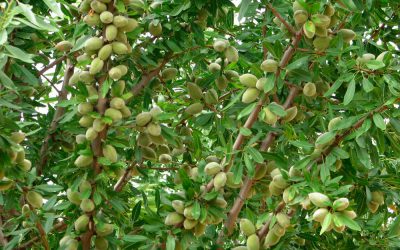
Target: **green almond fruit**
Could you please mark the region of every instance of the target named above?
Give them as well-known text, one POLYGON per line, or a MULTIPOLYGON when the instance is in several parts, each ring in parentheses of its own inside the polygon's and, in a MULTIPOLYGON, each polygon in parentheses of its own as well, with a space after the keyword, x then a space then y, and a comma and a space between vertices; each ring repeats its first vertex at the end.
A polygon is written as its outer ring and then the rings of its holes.
POLYGON ((150 160, 155 160, 156 158, 156 153, 152 148, 148 147, 142 147, 142 154, 143 158, 150 160))
POLYGON ((116 67, 114 67, 110 69, 108 73, 110 78, 116 81, 120 79, 122 77, 122 73, 120 69, 116 67))
POLYGON ((277 187, 281 189, 284 189, 289 185, 286 180, 282 175, 283 174, 278 174, 273 177, 272 183, 277 187))
POLYGON ((171 162, 172 161, 172 157, 168 154, 161 154, 159 157, 159 162, 165 164, 167 164, 171 162))
POLYGON ((234 182, 235 178, 234 174, 232 172, 228 172, 226 175, 227 177, 226 186, 230 188, 237 189, 235 188, 240 188, 242 185, 242 181, 241 181, 238 183, 236 183, 234 182))
POLYGON ((118 65, 114 68, 118 68, 120 71, 122 76, 126 75, 128 71, 128 67, 124 65, 118 65))
POLYGON ((4 191, 9 189, 14 185, 14 181, 11 180, 5 177, 3 177, 0 181, 0 191, 4 191))
POLYGON ((76 205, 80 205, 82 200, 81 201, 79 192, 73 191, 69 188, 66 193, 67 195, 67 199, 72 203, 76 205))
POLYGON ((214 200, 213 203, 215 205, 218 207, 222 208, 226 208, 227 207, 227 203, 225 199, 222 197, 216 197, 218 198, 214 200))
POLYGON ((88 128, 85 135, 87 140, 91 142, 95 140, 97 138, 98 134, 97 130, 96 132, 91 126, 90 128, 88 128))
POLYGON ((23 161, 19 163, 20 166, 22 170, 25 170, 23 171, 27 172, 31 169, 32 165, 31 161, 27 159, 24 159, 23 161))
POLYGON ((351 219, 355 219, 357 216, 357 214, 352 210, 347 210, 340 212, 347 217, 351 219))
POLYGON ((89 73, 92 75, 94 75, 102 71, 104 65, 104 61, 99 58, 95 58, 92 62, 90 66, 89 73))
POLYGON ((98 223, 95 227, 95 229, 97 236, 104 237, 111 234, 114 230, 114 225, 112 224, 104 223, 100 225, 98 223))
POLYGON ((319 51, 324 51, 329 47, 331 39, 330 37, 316 37, 313 41, 313 45, 316 50, 319 51))
POLYGON ((305 11, 307 10, 303 7, 304 6, 297 1, 294 1, 292 6, 293 10, 293 12, 295 12, 299 10, 301 10, 305 11))
POLYGON ((94 119, 91 117, 87 115, 85 115, 81 117, 79 121, 80 126, 87 128, 87 127, 91 127, 93 123, 94 119))
POLYGON ((111 108, 120 109, 125 106, 125 102, 122 98, 116 97, 114 97, 110 102, 110 106, 111 108))
POLYGON ((166 145, 159 145, 157 148, 157 153, 161 155, 162 154, 170 154, 170 150, 168 146, 166 145))
POLYGON ((217 40, 213 43, 213 47, 215 51, 220 52, 224 52, 227 47, 229 44, 230 43, 226 40, 217 40))
POLYGON ((97 0, 95 0, 91 2, 90 7, 97 13, 101 13, 107 10, 107 8, 106 4, 103 3, 97 0))
POLYGON ((260 248, 260 241, 257 235, 258 234, 254 234, 250 235, 247 239, 246 245, 248 250, 259 250, 260 248))
POLYGON ((201 88, 197 85, 195 83, 189 82, 187 86, 189 96, 193 99, 196 100, 202 99, 203 95, 201 88))
POLYGON ((79 12, 84 13, 88 13, 90 10, 90 0, 83 0, 79 6, 79 12))
POLYGON ((148 29, 151 35, 156 36, 160 36, 162 33, 162 26, 160 22, 158 21, 154 21, 154 20, 149 24, 148 29))
POLYGON ((275 245, 279 242, 280 238, 280 237, 273 233, 272 230, 268 232, 263 244, 264 248, 268 249, 275 245))
POLYGON ((178 72, 179 71, 175 68, 167 68, 165 69, 161 72, 161 74, 162 78, 166 81, 168 81, 173 80, 176 76, 178 72))
POLYGON ((322 14, 315 14, 311 16, 311 20, 317 28, 318 27, 327 28, 329 25, 331 21, 330 17, 322 14))
POLYGON ((331 119, 329 123, 328 124, 328 131, 333 131, 333 130, 338 123, 342 120, 342 117, 336 117, 332 119, 331 119))
POLYGON ((256 229, 253 223, 249 220, 245 218, 242 218, 239 223, 240 227, 240 231, 246 236, 249 236, 255 234, 255 231, 256 229))
POLYGON ((192 212, 193 210, 193 205, 189 206, 184 209, 184 217, 188 218, 189 219, 194 219, 193 216, 192 212))
POLYGON ((113 21, 113 25, 114 23, 115 27, 119 28, 126 27, 124 26, 128 25, 128 18, 124 16, 118 15, 116 16, 114 16, 113 21))
POLYGON ((129 50, 126 44, 122 43, 123 42, 118 42, 114 41, 112 44, 113 52, 120 55, 127 54, 129 50))
POLYGON ((128 39, 126 34, 124 33, 126 32, 124 32, 119 29, 118 30, 117 35, 115 39, 116 41, 121 42, 125 44, 128 44, 128 39))
POLYGON ((284 213, 280 212, 281 213, 276 214, 277 223, 283 228, 287 228, 289 227, 291 223, 290 224, 290 220, 289 216, 284 213))
POLYGON ((235 47, 231 46, 229 46, 225 51, 225 55, 226 59, 230 62, 237 62, 239 59, 239 55, 238 51, 235 47))
POLYGON ((93 160, 93 156, 89 156, 81 155, 75 160, 74 164, 78 167, 86 167, 92 164, 93 160))
POLYGON ((199 237, 203 235, 205 232, 206 228, 206 224, 198 223, 194 229, 193 233, 195 237, 199 237))
POLYGON ((303 24, 303 31, 306 37, 310 39, 312 39, 314 37, 316 28, 314 23, 312 21, 308 21, 303 24))
MULTIPOLYGON (((315 31, 315 35, 318 37, 322 37, 326 38, 328 35, 328 30, 327 28, 317 27, 316 27, 315 31)), ((318 47, 316 46, 315 45, 314 43, 314 46, 315 47, 318 47)))
POLYGON ((92 124, 93 129, 97 132, 99 132, 103 131, 106 126, 107 125, 103 122, 102 118, 96 118, 93 122, 93 126, 92 124))
POLYGON ((184 217, 184 216, 176 212, 171 212, 166 216, 164 224, 168 226, 173 226, 183 222, 185 218, 184 217))
POLYGON ((108 240, 102 237, 96 237, 95 242, 95 249, 98 250, 107 250, 109 245, 108 240))
POLYGON ((84 46, 85 48, 85 50, 92 51, 96 51, 100 49, 103 45, 104 43, 102 39, 97 37, 91 37, 86 41, 84 46))
POLYGON ((244 74, 239 77, 239 81, 245 86, 249 87, 250 88, 254 88, 256 87, 257 79, 258 81, 257 77, 252 74, 246 73, 248 74, 244 74))
POLYGON ((290 178, 297 177, 301 177, 302 175, 302 174, 301 170, 296 169, 294 166, 291 166, 289 170, 289 176, 290 178))
POLYGON ((118 97, 122 96, 125 89, 126 84, 125 81, 121 80, 119 80, 119 81, 113 84, 111 91, 112 96, 114 96, 118 97))
POLYGON ((118 155, 116 149, 111 145, 105 145, 102 150, 103 154, 103 156, 111 162, 113 163, 117 162, 118 158, 118 155))
POLYGON ((261 180, 266 175, 267 171, 268 170, 266 165, 265 164, 261 164, 260 167, 257 168, 253 179, 256 180, 261 180))
POLYGON ((101 11, 100 18, 101 22, 105 24, 109 24, 113 22, 113 17, 114 19, 113 13, 112 13, 108 11, 103 11, 102 13, 101 11))
POLYGON ((136 19, 130 18, 128 18, 127 23, 126 25, 120 28, 120 30, 126 32, 130 32, 137 28, 138 27, 138 23, 136 19))
POLYGON ((286 114, 282 119, 283 122, 289 122, 293 120, 296 116, 298 111, 297 106, 294 106, 286 110, 286 114))
POLYGON ((195 103, 193 104, 192 104, 185 109, 185 113, 191 115, 195 115, 201 112, 202 112, 203 108, 203 104, 199 103, 195 103))
POLYGON ((314 212, 312 216, 313 220, 318 222, 323 223, 324 220, 326 216, 329 212, 327 208, 320 208, 318 209, 314 212))
POLYGON ((316 95, 316 85, 314 83, 310 82, 309 82, 305 84, 303 88, 303 93, 305 96, 312 97, 316 95))
POLYGON ((336 211, 342 211, 346 209, 349 205, 349 200, 346 198, 338 198, 340 199, 336 199, 333 203, 333 207, 335 210, 336 211))
POLYGON ((228 81, 226 77, 223 75, 224 76, 219 76, 215 81, 217 88, 221 91, 225 90, 226 89, 228 85, 228 81))
POLYGON ((21 213, 26 217, 29 217, 30 215, 30 211, 31 211, 29 206, 28 204, 24 204, 22 207, 21 213))
POLYGON ((275 224, 272 228, 271 230, 272 232, 273 233, 279 237, 282 237, 285 233, 286 232, 285 228, 281 227, 279 224, 275 224))
POLYGON ((100 22, 100 18, 99 14, 95 13, 91 13, 93 14, 89 14, 84 17, 83 21, 88 25, 93 27, 99 25, 101 21, 100 22))
POLYGON ((271 110, 267 107, 263 109, 265 114, 264 121, 265 122, 268 124, 273 125, 277 122, 278 119, 277 114, 276 116, 273 112, 269 111, 271 110))
POLYGON ((162 114, 163 111, 157 106, 153 107, 150 111, 151 116, 152 114, 152 118, 157 119, 158 116, 162 114))
POLYGON ((296 24, 299 25, 303 25, 308 19, 308 12, 303 10, 296 10, 298 11, 294 12, 294 19, 296 24))
MULTIPOLYGON (((78 232, 83 232, 87 230, 88 228, 89 223, 90 219, 88 215, 84 214, 79 217, 78 218, 74 223, 75 230, 78 232)), ((69 241, 68 242, 69 244, 69 241)))
POLYGON ((374 191, 372 192, 371 193, 371 200, 379 204, 379 205, 383 205, 384 203, 384 193, 381 191, 374 191))
POLYGON ((71 42, 67 41, 62 41, 58 43, 55 46, 55 48, 59 51, 63 52, 67 52, 71 50, 73 48, 73 44, 71 42))
POLYGON ((215 89, 209 89, 205 94, 204 98, 206 103, 209 104, 214 105, 212 104, 217 104, 218 102, 218 95, 215 89))
POLYGON ((146 126, 152 119, 152 116, 150 112, 143 112, 139 114, 136 117, 136 125, 142 127, 146 126))
POLYGON ((317 192, 313 192, 313 193, 308 194, 308 197, 313 204, 318 207, 323 208, 324 208, 330 205, 331 201, 330 201, 329 197, 321 193, 317 192))
POLYGON ((372 213, 376 213, 379 207, 379 204, 373 201, 372 201, 367 204, 367 205, 369 209, 371 212, 372 213))
POLYGON ((226 174, 225 172, 220 172, 216 174, 213 180, 213 182, 215 190, 218 190, 225 186, 226 182, 227 179, 226 174))
POLYGON ((339 227, 335 226, 333 228, 336 232, 341 233, 347 228, 345 227, 347 226, 343 225, 339 227))
POLYGON ((185 219, 183 225, 186 230, 190 230, 194 228, 198 223, 198 221, 197 220, 185 219))
POLYGON ((132 114, 129 108, 125 106, 121 108, 120 111, 122 115, 123 118, 127 118, 131 117, 132 114))
POLYGON ((207 164, 206 165, 204 169, 204 171, 207 175, 211 176, 213 176, 215 175, 221 171, 222 171, 222 167, 219 163, 215 162, 211 162, 207 164))
POLYGON ((337 34, 342 36, 344 41, 348 43, 353 40, 356 36, 356 34, 353 30, 349 29, 340 29, 337 33, 337 34))
POLYGON ((184 202, 180 200, 173 200, 172 202, 172 206, 175 210, 177 213, 182 214, 184 213, 185 205, 184 207, 184 202))
POLYGON ((34 191, 28 191, 26 195, 26 199, 30 205, 34 208, 38 208, 42 207, 43 203, 43 197, 38 193, 34 191))
POLYGON ((90 199, 83 199, 80 205, 80 209, 85 212, 87 213, 91 212, 95 209, 95 205, 94 202, 90 199))
POLYGON ((82 115, 84 115, 88 114, 88 113, 93 111, 93 105, 90 103, 80 103, 78 106, 78 113, 82 115))
POLYGON ((77 84, 79 82, 80 78, 79 79, 80 73, 80 71, 78 71, 74 73, 70 78, 68 84, 69 86, 73 86, 77 84))
POLYGON ((272 59, 267 59, 263 61, 260 67, 262 71, 263 70, 265 72, 275 73, 277 71, 278 67, 278 62, 272 59))
POLYGON ((269 187, 268 187, 271 194, 271 195, 275 196, 279 196, 283 193, 283 189, 282 189, 277 186, 276 185, 274 182, 270 182, 269 187))
POLYGON ((118 29, 115 25, 111 24, 109 25, 107 25, 105 32, 105 37, 106 41, 112 41, 116 39, 118 31, 118 29))
POLYGON ((325 8, 324 13, 324 15, 331 17, 335 14, 335 9, 332 4, 328 3, 325 8))
POLYGON ((79 188, 79 192, 82 193, 90 193, 92 189, 92 186, 90 182, 86 180, 84 180, 80 183, 79 188))
POLYGON ((147 125, 146 130, 147 131, 149 135, 156 136, 160 136, 161 134, 161 126, 159 124, 151 123, 147 125))
POLYGON ((220 64, 213 62, 212 64, 211 62, 208 66, 208 70, 212 73, 215 73, 220 71, 221 69, 221 68, 220 64))
POLYGON ((23 132, 17 131, 19 132, 12 132, 10 136, 10 140, 17 144, 20 144, 24 140, 26 136, 24 132, 23 132))
POLYGON ((81 71, 79 75, 79 80, 85 83, 85 84, 89 84, 93 82, 95 80, 93 75, 88 71, 81 71))
POLYGON ((257 88, 248 88, 243 94, 242 98, 242 102, 246 103, 250 103, 255 101, 258 97, 260 92, 257 88))
POLYGON ((117 122, 121 120, 122 118, 122 113, 118 110, 113 108, 109 108, 105 111, 104 115, 109 117, 114 121, 112 122, 117 122))
POLYGON ((150 137, 146 134, 148 133, 140 133, 137 138, 137 141, 138 145, 145 147, 150 145, 151 143, 150 137))

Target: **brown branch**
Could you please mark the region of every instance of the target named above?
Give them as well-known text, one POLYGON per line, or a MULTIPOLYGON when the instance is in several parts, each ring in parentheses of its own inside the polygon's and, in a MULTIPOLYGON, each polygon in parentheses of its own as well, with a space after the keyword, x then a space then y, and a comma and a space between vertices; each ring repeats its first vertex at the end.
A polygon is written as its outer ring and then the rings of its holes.
MULTIPOLYGON (((44 140, 40 150, 40 156, 39 163, 37 166, 37 175, 40 176, 48 160, 49 147, 49 143, 56 131, 60 120, 62 116, 63 116, 65 112, 65 108, 57 105, 52 121, 48 130, 48 133, 44 140)), ((72 63, 67 59, 67 65, 65 70, 63 84, 58 99, 58 103, 62 102, 62 101, 67 99, 68 92, 66 88, 71 77, 74 71, 74 67, 72 63)))
POLYGON ((284 25, 292 35, 296 35, 297 34, 295 30, 292 25, 289 24, 279 13, 272 5, 273 4, 268 3, 267 6, 271 11, 284 25))
POLYGON ((40 238, 42 242, 45 249, 46 250, 50 250, 49 244, 47 239, 46 237, 46 233, 41 223, 39 222, 41 221, 37 221, 36 224, 38 230, 40 234, 40 238))
POLYGON ((0 216, 0 246, 4 246, 2 247, 6 246, 8 242, 6 237, 4 235, 2 230, 3 224, 2 220, 2 216, 0 216))
POLYGON ((127 184, 132 175, 131 172, 134 167, 135 167, 136 163, 135 163, 133 164, 132 164, 126 169, 124 173, 119 179, 115 185, 114 187, 114 191, 119 192, 121 191, 123 187, 127 184))
POLYGON ((69 54, 65 54, 59 58, 55 60, 51 63, 43 68, 43 69, 38 72, 38 76, 39 76, 43 75, 46 71, 50 69, 56 65, 60 63, 66 59, 68 55, 69 54))
MULTIPOLYGON (((40 240, 40 238, 39 236, 35 236, 25 243, 20 246, 14 249, 17 250, 22 250, 31 249, 31 246, 40 240)), ((61 230, 63 230, 67 228, 67 224, 63 222, 61 222, 55 225, 54 226, 52 231, 61 230)))
MULTIPOLYGON (((259 239, 263 239, 267 234, 269 231, 269 227, 272 220, 272 216, 263 226, 257 233, 259 239)), ((283 202, 280 202, 276 209, 275 208, 274 215, 275 215, 280 212, 284 209, 286 204, 282 201, 283 202)))

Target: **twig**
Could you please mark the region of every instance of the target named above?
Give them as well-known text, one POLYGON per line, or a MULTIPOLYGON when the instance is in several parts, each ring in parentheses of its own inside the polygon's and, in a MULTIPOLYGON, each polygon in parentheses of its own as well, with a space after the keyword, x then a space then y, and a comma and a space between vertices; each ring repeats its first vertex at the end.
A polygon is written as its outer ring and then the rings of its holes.
MULTIPOLYGON (((58 127, 59 121, 65 112, 65 108, 57 105, 55 113, 49 128, 48 133, 44 140, 44 141, 40 150, 40 156, 39 163, 37 166, 37 175, 40 176, 48 160, 49 146, 49 142, 54 135, 58 127)), ((60 91, 58 99, 58 103, 62 102, 62 101, 67 99, 68 92, 66 88, 71 77, 74 71, 74 67, 70 61, 71 60, 67 60, 67 64, 64 75, 64 79, 61 91, 60 91)))
POLYGON ((123 175, 122 175, 114 186, 114 191, 119 192, 122 190, 122 189, 127 183, 131 177, 132 176, 131 172, 134 167, 135 167, 136 163, 133 163, 126 169, 125 170, 123 175))
POLYGON ((68 54, 65 54, 59 58, 55 60, 51 63, 43 68, 43 69, 38 72, 38 76, 39 76, 43 75, 46 71, 50 69, 61 62, 66 58, 67 58, 68 54))
MULTIPOLYGON (((269 226, 272 220, 272 216, 263 226, 257 233, 259 239, 263 239, 265 237, 269 230, 269 226)), ((282 201, 283 202, 280 202, 276 209, 275 208, 274 215, 280 212, 284 209, 286 204, 282 201)))
POLYGON ((46 233, 41 223, 39 222, 41 221, 37 221, 36 224, 37 228, 39 231, 41 240, 45 249, 48 250, 50 250, 49 244, 47 239, 46 237, 46 233))
POLYGON ((268 3, 267 6, 271 11, 284 25, 292 35, 296 35, 297 34, 295 30, 292 25, 289 24, 279 13, 272 5, 273 4, 268 3))
MULTIPOLYGON (((40 240, 40 238, 39 236, 35 236, 25 243, 15 249, 16 250, 21 250, 30 249, 33 244, 40 240)), ((54 226, 52 231, 61 230, 63 230, 67 228, 67 224, 63 222, 61 222, 55 225, 54 226)))

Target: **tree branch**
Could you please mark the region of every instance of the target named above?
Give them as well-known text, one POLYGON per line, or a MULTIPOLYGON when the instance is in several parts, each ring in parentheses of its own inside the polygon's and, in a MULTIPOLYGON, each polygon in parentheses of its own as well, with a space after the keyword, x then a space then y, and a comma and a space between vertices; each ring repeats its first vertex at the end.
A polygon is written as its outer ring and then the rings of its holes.
MULTIPOLYGON (((56 131, 59 123, 59 121, 65 112, 65 108, 57 105, 52 121, 48 130, 48 133, 44 140, 40 150, 40 156, 39 163, 37 166, 37 175, 40 176, 48 160, 49 147, 49 143, 56 131)), ((67 59, 67 65, 65 70, 63 83, 62 88, 59 94, 58 103, 62 102, 62 101, 67 99, 68 92, 66 88, 71 77, 74 71, 74 65, 67 59)))
POLYGON ((43 69, 38 72, 38 76, 39 76, 43 75, 46 71, 50 69, 56 65, 60 63, 66 59, 68 55, 69 54, 65 54, 59 58, 55 60, 51 63, 43 68, 43 69))
POLYGON ((279 13, 272 5, 273 4, 268 3, 267 6, 271 11, 284 25, 292 35, 296 35, 297 34, 295 30, 292 25, 289 24, 279 13))
MULTIPOLYGON (((41 239, 39 236, 35 236, 25 243, 20 246, 14 249, 17 250, 22 250, 31 249, 31 246, 37 242, 41 239)), ((65 222, 61 222, 53 226, 53 231, 59 230, 63 230, 67 228, 67 224, 65 222)))

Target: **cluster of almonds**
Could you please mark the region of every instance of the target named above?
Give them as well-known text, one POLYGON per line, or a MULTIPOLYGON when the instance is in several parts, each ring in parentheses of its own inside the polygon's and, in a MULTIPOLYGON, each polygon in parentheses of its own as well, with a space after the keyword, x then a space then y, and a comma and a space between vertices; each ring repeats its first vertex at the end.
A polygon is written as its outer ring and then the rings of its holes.
POLYGON ((383 62, 385 55, 389 52, 385 51, 381 53, 376 57, 375 56, 375 55, 370 53, 366 53, 356 59, 356 62, 358 66, 363 68, 368 61, 375 60, 381 62, 383 62))
POLYGON ((143 158, 150 160, 157 160, 161 163, 166 164, 172 162, 172 157, 167 143, 164 138, 161 134, 161 127, 157 120, 157 116, 161 114, 162 110, 158 107, 154 107, 148 112, 142 112, 136 116, 136 129, 140 132, 137 138, 137 143, 141 148, 143 158))
POLYGON ((226 66, 230 63, 239 61, 239 55, 237 49, 229 44, 229 41, 220 39, 214 42, 213 47, 215 51, 222 55, 216 61, 209 64, 208 69, 212 74, 219 74, 215 81, 217 88, 221 91, 225 90, 228 85, 228 82, 232 81, 239 76, 237 72, 233 70, 224 70, 221 73, 222 66, 226 66))
MULTIPOLYGON (((328 196, 317 192, 309 193, 308 197, 312 204, 313 204, 319 208, 313 212, 312 219, 318 222, 322 225, 327 215, 330 214, 333 216, 344 216, 352 220, 352 219, 356 218, 356 213, 352 210, 346 210, 349 206, 349 200, 346 198, 341 198, 337 199, 332 203, 328 196)), ((343 232, 345 229, 345 225, 342 224, 337 220, 332 219, 326 231, 329 231, 333 229, 337 232, 343 232)))
MULTIPOLYGON (((335 8, 330 4, 325 5, 325 10, 323 14, 316 14, 310 15, 304 6, 297 1, 296 0, 293 4, 294 19, 297 27, 302 27, 305 35, 309 39, 313 39, 312 43, 314 47, 317 51, 323 51, 327 49, 332 39, 331 34, 333 33, 331 29, 333 27, 337 24, 338 17, 335 13, 335 8)), ((343 36, 343 39, 345 42, 349 42, 354 39, 356 35, 354 31, 347 29, 340 29, 337 33, 343 36)), ((278 19, 278 24, 281 25, 278 19)))
MULTIPOLYGON (((25 159, 25 152, 24 147, 20 145, 23 141, 25 138, 25 133, 19 131, 17 132, 12 132, 9 138, 13 144, 11 148, 6 152, 9 156, 12 164, 17 166, 20 169, 26 172, 30 170, 32 165, 30 161, 31 160, 25 159)), ((10 179, 5 176, 5 172, 2 168, 0 171, 0 191, 2 191, 7 190, 13 186, 14 182, 10 179)))
POLYGON ((374 213, 378 210, 379 206, 384 204, 384 196, 383 192, 379 191, 374 191, 372 192, 371 193, 371 201, 367 204, 369 209, 372 213, 374 213))
MULTIPOLYGON (((83 213, 80 217, 78 217, 74 223, 74 228, 77 233, 82 233, 86 232, 89 228, 90 216, 88 215, 94 211, 95 207, 94 203, 91 199, 87 198, 91 196, 92 188, 90 181, 85 180, 80 183, 79 187, 79 191, 75 191, 68 189, 66 194, 69 201, 74 204, 80 207, 83 213)), ((102 250, 108 248, 108 241, 104 237, 112 233, 114 229, 113 224, 98 222, 95 225, 95 230, 97 236, 95 242, 96 249, 102 250)), ((71 245, 74 247, 68 249, 78 249, 78 241, 74 237, 70 235, 66 235, 59 241, 60 247, 66 247, 71 245)))

